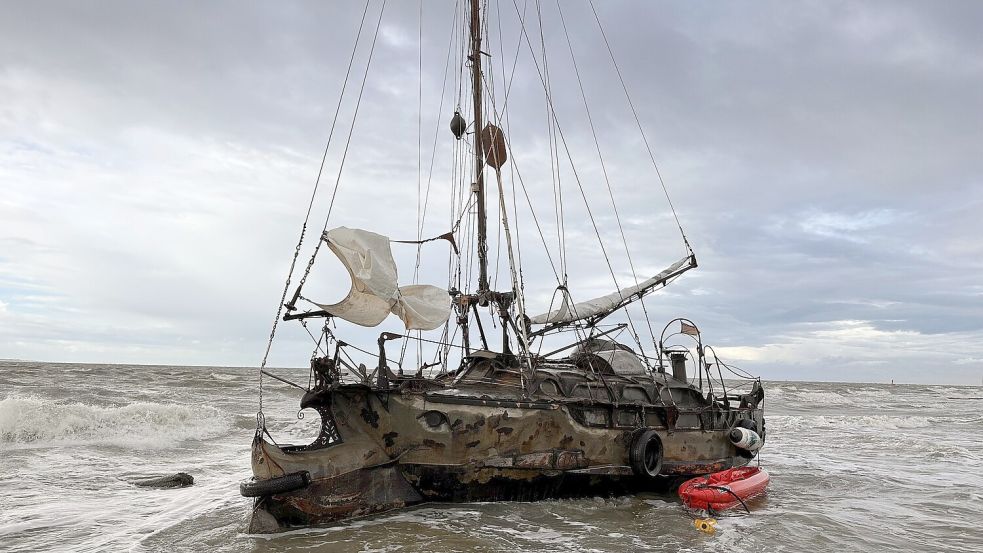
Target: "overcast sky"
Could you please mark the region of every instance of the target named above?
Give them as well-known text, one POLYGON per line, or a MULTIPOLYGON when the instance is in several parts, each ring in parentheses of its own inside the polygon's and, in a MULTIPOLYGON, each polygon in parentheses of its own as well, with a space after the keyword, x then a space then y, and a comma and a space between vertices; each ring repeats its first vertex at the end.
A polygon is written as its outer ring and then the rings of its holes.
MULTIPOLYGON (((979 2, 595 2, 699 266, 645 302, 656 332, 674 316, 689 316, 725 358, 769 379, 980 383, 983 373, 983 2, 979 2)), ((9 3, 0 23, 0 357, 54 361, 253 366, 259 364, 333 116, 363 7, 360 2, 37 2, 9 3)), ((422 112, 420 116, 420 6, 404 0, 386 7, 330 226, 364 227, 400 239, 416 237, 418 157, 422 157, 424 186, 437 133, 425 236, 448 231, 453 136, 446 130, 458 92, 442 84, 455 3, 424 3, 422 112)), ((634 265, 642 278, 678 259, 683 247, 588 4, 575 0, 562 7, 634 265)), ((590 131, 555 1, 540 6, 556 113, 578 170, 575 178, 561 149, 570 286, 576 300, 611 291, 613 285, 576 184, 579 176, 622 286, 631 276, 590 131)), ((524 4, 533 47, 541 47, 534 1, 490 3, 488 50, 499 104, 517 48, 520 55, 509 97, 509 141, 553 255, 558 256, 544 91, 515 21, 524 4)), ((546 308, 556 284, 524 200, 516 210, 530 312, 546 308)), ((322 185, 328 192, 334 183, 380 2, 372 2, 322 185)), ((284 330, 273 351, 272 364, 302 366, 311 352, 305 333, 295 325, 284 330)), ((313 276, 324 301, 340 300, 348 286, 336 268, 313 276)), ((421 281, 446 284, 446 248, 423 270, 421 281)), ((327 209, 324 193, 315 206, 312 226, 317 234, 327 209)))

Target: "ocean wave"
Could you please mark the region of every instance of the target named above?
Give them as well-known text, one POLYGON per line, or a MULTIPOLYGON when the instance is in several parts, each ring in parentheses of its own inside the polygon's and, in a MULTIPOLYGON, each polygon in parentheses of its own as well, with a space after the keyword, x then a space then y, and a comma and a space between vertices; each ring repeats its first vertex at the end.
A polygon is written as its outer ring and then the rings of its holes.
POLYGON ((814 416, 772 416, 767 419, 770 427, 786 431, 794 431, 806 428, 834 428, 844 430, 890 430, 920 428, 931 426, 936 421, 931 417, 911 415, 861 415, 857 416, 841 415, 818 415, 814 416))
POLYGON ((766 390, 766 397, 779 398, 783 401, 792 402, 801 402, 811 404, 834 405, 868 405, 873 402, 890 398, 895 395, 890 391, 881 389, 860 388, 841 391, 789 389, 772 389, 766 390))
POLYGON ((822 391, 798 391, 794 393, 794 399, 817 404, 854 404, 856 401, 848 397, 834 392, 822 391))
POLYGON ((788 390, 782 388, 777 386, 771 386, 766 388, 766 397, 774 399, 780 398, 784 397, 788 390))
POLYGON ((0 445, 13 444, 36 444, 53 445, 86 444, 116 445, 132 448, 165 448, 184 440, 216 436, 226 431, 231 424, 221 412, 213 407, 141 402, 118 406, 102 406, 80 403, 65 403, 37 396, 11 397, 0 400, 0 445))
POLYGON ((893 395, 891 391, 876 389, 857 389, 848 391, 848 395, 852 396, 866 398, 878 398, 889 397, 893 395))

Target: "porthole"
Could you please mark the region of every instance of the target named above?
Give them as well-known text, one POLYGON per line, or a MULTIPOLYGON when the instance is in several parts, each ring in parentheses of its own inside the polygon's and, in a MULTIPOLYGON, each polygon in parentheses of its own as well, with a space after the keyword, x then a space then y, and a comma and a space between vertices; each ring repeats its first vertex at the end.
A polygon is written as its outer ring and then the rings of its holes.
POLYGON ((422 425, 431 430, 449 430, 450 426, 447 416, 442 412, 434 410, 430 410, 425 412, 418 417, 422 425))

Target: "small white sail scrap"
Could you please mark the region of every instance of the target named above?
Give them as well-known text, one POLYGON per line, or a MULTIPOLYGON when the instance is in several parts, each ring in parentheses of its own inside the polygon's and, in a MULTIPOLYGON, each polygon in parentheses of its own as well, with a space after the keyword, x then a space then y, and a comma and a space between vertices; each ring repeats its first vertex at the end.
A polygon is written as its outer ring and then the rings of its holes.
POLYGON ((546 313, 530 318, 531 324, 567 323, 609 313, 636 299, 641 297, 656 286, 665 282, 669 279, 694 266, 692 256, 687 256, 671 265, 660 273, 634 286, 628 287, 603 296, 571 305, 569 294, 564 290, 561 304, 559 308, 546 313))
POLYGON ((431 285, 411 285, 399 287, 397 283, 397 269, 391 251, 389 238, 369 231, 339 227, 325 233, 324 240, 348 270, 352 281, 351 290, 346 298, 336 304, 316 304, 322 309, 332 315, 361 326, 373 327, 379 325, 391 312, 402 319, 407 330, 431 330, 443 325, 450 315, 451 300, 446 290, 431 285))

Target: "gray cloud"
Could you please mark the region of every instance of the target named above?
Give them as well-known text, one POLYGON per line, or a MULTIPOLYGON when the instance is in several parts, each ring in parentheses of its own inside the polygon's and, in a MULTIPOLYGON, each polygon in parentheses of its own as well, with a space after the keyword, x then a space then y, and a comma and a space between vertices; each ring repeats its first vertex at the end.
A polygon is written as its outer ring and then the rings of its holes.
MULTIPOLYGON (((983 204, 983 37, 977 32, 983 8, 976 2, 761 3, 602 3, 596 4, 685 228, 702 266, 646 301, 654 327, 678 314, 695 318, 724 355, 770 378, 977 382, 983 369, 983 226, 978 215, 983 204)), ((363 6, 319 3, 102 3, 31 2, 9 7, 0 27, 0 357, 157 363, 250 364, 258 363, 328 130, 363 6)), ((416 236, 418 3, 390 2, 349 152, 333 224, 365 227, 400 238, 416 236)), ((638 276, 656 272, 682 254, 677 232, 587 4, 561 4, 638 276)), ((518 28, 513 2, 492 3, 489 33, 496 106, 504 102, 506 76, 520 47, 507 123, 514 156, 554 259, 558 256, 544 93, 518 28)), ((620 284, 632 282, 554 2, 542 6, 554 106, 620 284)), ((450 135, 445 128, 455 100, 447 98, 437 114, 454 3, 424 4, 423 160, 426 174, 435 129, 438 137, 426 235, 444 232, 449 224, 450 135)), ((571 290, 581 300, 613 286, 565 154, 560 152, 571 290)), ((518 218, 530 310, 545 309, 556 282, 519 189, 518 218)), ((288 327, 274 352, 276 363, 302 365, 311 347, 302 328, 288 327)), ((332 185, 353 110, 353 94, 345 103, 326 168, 325 191, 332 185)), ((337 298, 338 267, 324 261, 310 290, 337 298)), ((429 251, 423 280, 444 282, 444 252, 429 251)), ((319 229, 329 200, 321 194, 312 226, 319 229)), ((362 49, 351 80, 357 85, 366 60, 362 49)), ((412 263, 413 250, 397 251, 403 266, 412 263)), ((531 18, 528 29, 538 49, 538 29, 531 18)), ((496 239, 492 257, 505 267, 496 239)), ((371 5, 367 20, 374 23, 379 4, 371 5)))

